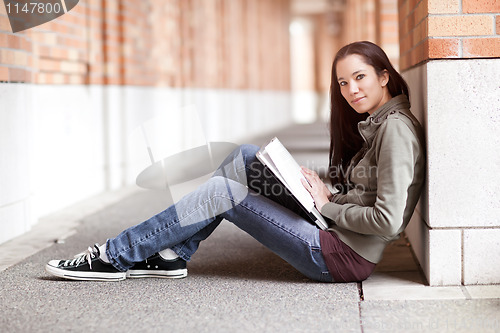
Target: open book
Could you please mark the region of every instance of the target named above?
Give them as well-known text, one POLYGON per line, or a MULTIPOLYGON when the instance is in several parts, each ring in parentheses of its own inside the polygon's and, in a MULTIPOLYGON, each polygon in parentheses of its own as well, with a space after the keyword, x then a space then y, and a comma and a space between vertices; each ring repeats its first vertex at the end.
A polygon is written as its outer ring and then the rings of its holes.
POLYGON ((279 140, 275 137, 266 145, 260 149, 256 156, 290 192, 308 215, 320 229, 325 230, 328 228, 328 224, 316 208, 313 198, 301 183, 301 179, 306 180, 301 171, 301 168, 292 156, 279 140))

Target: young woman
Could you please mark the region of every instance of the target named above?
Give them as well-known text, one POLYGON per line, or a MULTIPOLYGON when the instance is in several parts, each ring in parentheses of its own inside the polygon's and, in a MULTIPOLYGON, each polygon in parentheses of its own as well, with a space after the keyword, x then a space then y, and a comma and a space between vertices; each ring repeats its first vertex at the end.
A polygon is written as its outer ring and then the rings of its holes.
POLYGON ((186 263, 197 250, 200 242, 208 237, 223 219, 230 221, 273 251, 310 279, 326 282, 341 282, 360 281, 367 278, 381 259, 384 248, 404 230, 419 198, 424 179, 425 161, 421 126, 410 112, 408 87, 402 77, 394 69, 382 49, 370 42, 356 42, 342 48, 335 57, 332 68, 331 97, 331 138, 329 176, 332 184, 338 191, 332 194, 314 171, 302 168, 307 181, 302 183, 311 194, 319 211, 326 217, 330 227, 327 231, 320 230, 309 222, 293 199, 281 186, 255 157, 259 147, 244 144, 230 154, 211 178, 196 190, 162 212, 143 222, 124 231, 101 246, 97 244, 71 260, 52 260, 45 266, 48 272, 59 277, 80 280, 119 280, 137 277, 152 277, 178 278, 187 276, 186 263))

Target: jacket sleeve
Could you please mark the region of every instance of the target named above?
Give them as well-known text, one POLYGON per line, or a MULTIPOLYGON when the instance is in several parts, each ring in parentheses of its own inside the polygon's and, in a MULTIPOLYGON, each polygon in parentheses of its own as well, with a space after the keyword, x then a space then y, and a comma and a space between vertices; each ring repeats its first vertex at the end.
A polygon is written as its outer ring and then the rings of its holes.
POLYGON ((399 233, 402 224, 408 196, 408 190, 413 181, 415 164, 419 151, 418 140, 412 131, 404 122, 397 119, 389 118, 383 123, 373 144, 377 145, 375 150, 377 165, 377 194, 375 204, 367 207, 349 203, 339 204, 331 201, 322 207, 321 213, 335 222, 339 227, 362 234, 370 234, 384 236, 391 236, 399 233))
POLYGON ((333 203, 338 203, 340 204, 344 202, 345 200, 346 195, 344 194, 339 193, 335 193, 332 198, 331 201, 333 203))

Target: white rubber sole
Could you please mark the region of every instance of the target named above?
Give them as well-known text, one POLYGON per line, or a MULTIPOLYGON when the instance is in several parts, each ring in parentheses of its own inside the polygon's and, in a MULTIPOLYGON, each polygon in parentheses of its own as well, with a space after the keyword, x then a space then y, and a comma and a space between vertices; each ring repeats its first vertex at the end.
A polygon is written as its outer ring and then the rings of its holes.
POLYGON ((46 271, 51 274, 58 277, 72 280, 87 281, 120 281, 126 279, 126 272, 109 273, 97 272, 77 272, 64 270, 53 266, 48 263, 45 267, 46 271))
POLYGON ((178 279, 183 278, 187 276, 187 269, 179 269, 177 270, 171 270, 167 271, 157 270, 130 270, 126 272, 126 278, 161 278, 178 279))

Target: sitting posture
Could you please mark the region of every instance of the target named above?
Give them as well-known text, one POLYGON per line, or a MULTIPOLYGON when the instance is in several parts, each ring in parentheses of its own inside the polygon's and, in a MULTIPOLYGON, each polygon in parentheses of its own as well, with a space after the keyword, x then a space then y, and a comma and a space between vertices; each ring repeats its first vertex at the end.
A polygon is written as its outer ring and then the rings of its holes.
POLYGON ((381 259, 384 248, 404 230, 409 221, 420 195, 424 179, 425 155, 421 126, 410 111, 408 87, 401 75, 394 69, 383 50, 371 42, 356 42, 343 47, 337 54, 332 65, 329 180, 336 191, 331 192, 315 172, 303 167, 303 173, 308 182, 302 182, 313 198, 316 206, 329 224, 328 230, 320 230, 303 214, 302 210, 287 191, 265 191, 271 186, 282 186, 255 157, 259 147, 244 144, 230 154, 210 179, 198 188, 158 214, 143 222, 127 229, 101 246, 95 245, 82 254, 70 260, 52 260, 45 266, 48 273, 67 279, 115 281, 130 278, 150 277, 181 278, 187 275, 186 263, 198 249, 199 243, 208 237, 223 219, 232 222, 289 263, 308 278, 324 282, 340 282, 361 281, 367 278, 381 259))

